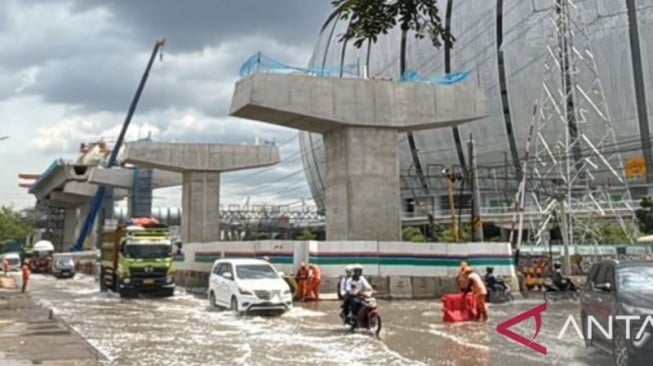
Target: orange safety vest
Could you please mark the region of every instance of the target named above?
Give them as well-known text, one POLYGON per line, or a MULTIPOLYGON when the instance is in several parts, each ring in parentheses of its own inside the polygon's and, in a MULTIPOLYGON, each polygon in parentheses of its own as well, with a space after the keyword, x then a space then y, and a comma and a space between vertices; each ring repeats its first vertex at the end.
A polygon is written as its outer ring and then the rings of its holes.
POLYGON ((23 280, 28 280, 30 277, 31 272, 28 266, 27 265, 23 265, 22 270, 22 276, 23 280))
POLYGON ((309 272, 307 268, 306 267, 302 267, 298 270, 297 275, 297 279, 300 280, 304 280, 308 278, 309 274, 309 272))
POLYGON ((310 267, 310 276, 312 279, 320 281, 321 279, 321 271, 318 266, 314 265, 313 265, 311 266, 310 267))
POLYGON ((475 294, 480 294, 485 295, 487 294, 487 290, 483 280, 481 278, 477 273, 471 273, 468 278, 471 284, 472 288, 472 292, 475 294))

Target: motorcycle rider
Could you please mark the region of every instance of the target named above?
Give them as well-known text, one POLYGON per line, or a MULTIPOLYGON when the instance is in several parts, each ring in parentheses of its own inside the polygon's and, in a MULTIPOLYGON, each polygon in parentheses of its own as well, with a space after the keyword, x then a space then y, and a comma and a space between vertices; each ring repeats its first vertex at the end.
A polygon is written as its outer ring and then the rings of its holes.
POLYGON ((569 280, 563 276, 560 262, 555 262, 554 265, 554 271, 552 280, 553 284, 557 287, 559 291, 565 292, 570 291, 575 291, 575 287, 573 283, 569 280))
POLYGON ((346 287, 347 281, 351 278, 352 274, 352 267, 353 266, 349 265, 345 267, 345 276, 341 277, 338 286, 338 296, 340 300, 343 300, 341 307, 342 310, 341 313, 342 318, 345 319, 348 314, 349 304, 346 300, 346 294, 347 296, 346 287))
POLYGON ((360 296, 370 296, 372 291, 372 287, 363 275, 363 270, 362 266, 357 264, 352 266, 352 276, 347 281, 345 290, 346 292, 346 297, 345 301, 348 302, 349 313, 348 317, 353 317, 357 315, 362 306, 360 296))

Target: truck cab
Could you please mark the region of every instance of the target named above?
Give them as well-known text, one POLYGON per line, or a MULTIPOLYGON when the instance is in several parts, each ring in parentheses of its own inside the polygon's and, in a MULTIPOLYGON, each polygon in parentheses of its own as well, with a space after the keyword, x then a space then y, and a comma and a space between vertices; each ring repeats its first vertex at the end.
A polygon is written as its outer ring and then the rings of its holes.
POLYGON ((102 291, 109 289, 119 293, 121 297, 128 297, 143 293, 149 293, 167 297, 173 295, 175 286, 174 278, 175 270, 172 257, 173 251, 173 242, 168 228, 152 219, 131 219, 127 224, 119 227, 113 232, 106 233, 101 252, 100 265, 100 286, 102 291))

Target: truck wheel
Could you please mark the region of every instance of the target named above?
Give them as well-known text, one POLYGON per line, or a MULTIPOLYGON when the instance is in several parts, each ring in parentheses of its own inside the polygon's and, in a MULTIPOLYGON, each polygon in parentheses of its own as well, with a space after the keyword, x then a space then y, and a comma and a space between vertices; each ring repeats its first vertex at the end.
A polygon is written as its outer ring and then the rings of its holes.
POLYGON ((105 271, 104 267, 101 267, 99 275, 100 291, 103 292, 107 292, 107 288, 105 280, 105 271))
POLYGON ((166 297, 170 297, 174 296, 174 288, 167 288, 160 291, 161 295, 161 296, 166 297))

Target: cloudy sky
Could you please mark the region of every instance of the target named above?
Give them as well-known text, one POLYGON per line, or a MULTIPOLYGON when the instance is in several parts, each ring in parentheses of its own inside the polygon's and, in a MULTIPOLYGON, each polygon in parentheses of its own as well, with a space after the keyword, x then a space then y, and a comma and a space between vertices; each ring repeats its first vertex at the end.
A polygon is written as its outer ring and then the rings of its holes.
MULTIPOLYGON (((80 143, 96 141, 101 138, 115 139, 122 123, 155 41, 163 36, 168 41, 162 60, 155 63, 128 134, 131 139, 151 134, 154 140, 231 143, 254 142, 256 138, 276 141, 281 147, 283 163, 275 168, 230 174, 224 177, 222 197, 223 203, 242 203, 248 195, 253 203, 288 203, 311 197, 303 173, 297 173, 302 168, 296 131, 228 117, 229 104, 240 66, 250 56, 259 51, 284 63, 301 66, 307 63, 317 39, 319 28, 331 6, 329 0, 1 0, 0 6, 0 136, 11 136, 0 143, 0 205, 29 206, 36 202, 18 183, 18 173, 42 173, 55 158, 75 159, 80 143)), ((155 191, 155 206, 176 207, 180 205, 180 188, 155 191)))

